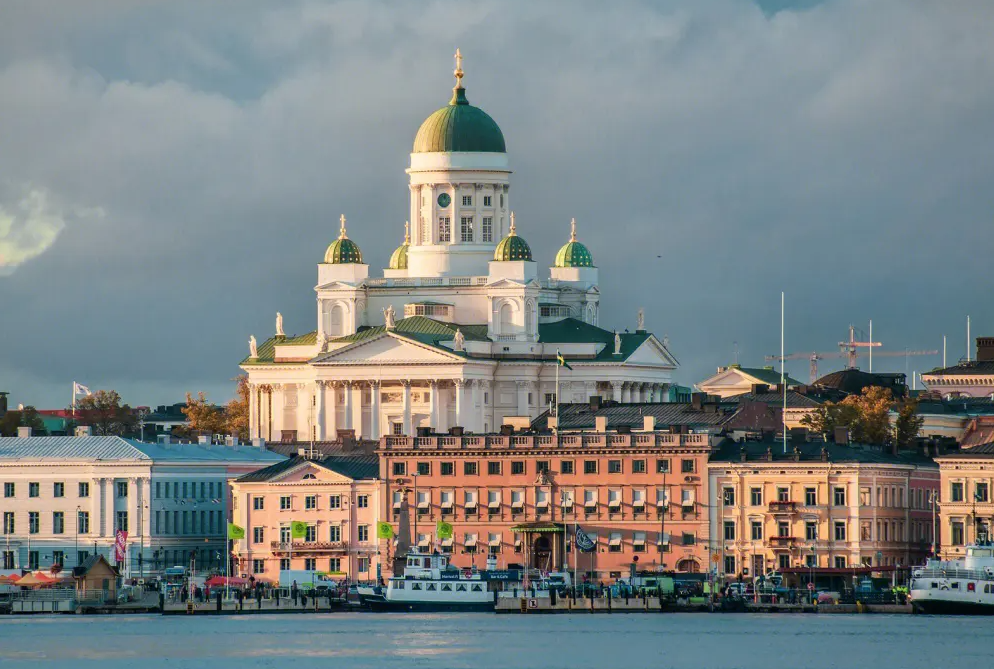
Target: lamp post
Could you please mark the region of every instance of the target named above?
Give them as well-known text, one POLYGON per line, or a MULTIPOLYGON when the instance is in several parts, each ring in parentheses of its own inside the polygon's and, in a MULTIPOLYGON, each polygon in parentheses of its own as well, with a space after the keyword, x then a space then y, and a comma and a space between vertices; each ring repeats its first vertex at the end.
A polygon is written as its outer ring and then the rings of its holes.
POLYGON ((79 567, 79 551, 78 547, 79 531, 81 516, 81 506, 77 505, 76 510, 75 544, 75 564, 79 567))
POLYGON ((419 510, 418 487, 417 479, 418 479, 419 474, 416 470, 412 473, 412 477, 414 485, 413 492, 414 490, 414 520, 413 524, 414 528, 414 539, 416 546, 419 542, 418 535, 418 520, 419 510))

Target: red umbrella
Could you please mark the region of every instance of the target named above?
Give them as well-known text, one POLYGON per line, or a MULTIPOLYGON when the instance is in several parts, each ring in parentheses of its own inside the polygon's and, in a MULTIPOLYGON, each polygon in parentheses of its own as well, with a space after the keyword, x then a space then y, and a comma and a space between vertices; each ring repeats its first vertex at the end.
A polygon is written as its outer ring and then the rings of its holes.
POLYGON ((216 575, 206 580, 205 585, 209 587, 222 587, 226 585, 233 586, 239 586, 247 584, 247 580, 239 577, 227 577, 216 575))
POLYGON ((58 579, 51 577, 44 572, 40 571, 36 571, 27 574, 17 580, 15 584, 19 586, 34 587, 41 587, 55 583, 58 579))

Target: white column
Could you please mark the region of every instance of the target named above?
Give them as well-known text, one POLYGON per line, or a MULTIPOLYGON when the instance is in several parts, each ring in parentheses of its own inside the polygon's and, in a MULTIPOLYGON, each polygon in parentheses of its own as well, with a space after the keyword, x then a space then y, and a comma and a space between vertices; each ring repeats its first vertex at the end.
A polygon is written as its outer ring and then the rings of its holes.
POLYGON ((152 508, 151 482, 149 477, 144 477, 140 479, 141 487, 141 499, 139 503, 143 505, 142 514, 142 533, 146 540, 146 546, 148 543, 148 538, 150 535, 152 508))
POLYGON ((471 400, 470 405, 466 414, 468 418, 469 426, 470 430, 480 434, 483 430, 483 423, 481 382, 478 380, 474 380, 469 383, 471 383, 471 400))
POLYGON ((325 415, 325 382, 319 380, 315 382, 314 392, 316 404, 315 409, 315 438, 318 442, 326 440, 325 431, 325 426, 326 422, 325 415))
POLYGON ((259 432, 258 426, 259 414, 258 408, 257 387, 252 384, 248 384, 249 400, 249 440, 253 439, 257 437, 259 432))
POLYGON ((525 381, 516 381, 517 391, 517 412, 519 416, 525 416, 529 415, 529 410, 527 394, 529 385, 529 382, 525 381))
POLYGON ((481 387, 480 398, 480 405, 479 428, 481 432, 486 430, 495 431, 493 412, 493 407, 495 403, 493 395, 493 384, 490 380, 478 381, 478 383, 481 387))
POLYGON ((114 478, 105 479, 103 504, 104 506, 104 527, 103 534, 105 538, 108 537, 113 540, 115 536, 114 519, 114 507, 115 483, 114 478))
POLYGON ((352 427, 355 431, 356 438, 362 437, 362 412, 363 408, 362 395, 362 386, 360 382, 352 382, 350 391, 352 396, 351 403, 352 415, 351 419, 352 427))
POLYGON ((455 391, 455 417, 456 425, 466 428, 466 408, 465 391, 466 381, 463 379, 454 379, 455 391))
POLYGON ((440 431, 439 420, 439 406, 438 385, 438 381, 431 379, 429 397, 430 423, 433 430, 440 431))
POLYGON ((589 398, 597 394, 597 386, 596 382, 587 382, 584 384, 585 388, 585 400, 589 400, 589 398))
POLYGON ((371 399, 370 406, 371 415, 370 428, 370 433, 369 438, 375 440, 379 440, 381 436, 380 423, 380 385, 378 381, 371 381, 370 386, 371 399))
POLYGON ((272 440, 277 442, 282 441, 284 399, 284 390, 282 384, 273 384, 272 388, 271 401, 272 406, 271 411, 271 417, 272 429, 271 427, 272 440))
POLYGON ((353 420, 353 406, 352 383, 347 381, 343 385, 344 392, 343 417, 343 429, 351 429, 353 420))
POLYGON ((621 402, 626 404, 631 402, 631 384, 626 382, 622 384, 621 393, 621 402))
POLYGON ((92 478, 89 511, 89 517, 90 523, 89 532, 89 536, 97 537, 103 534, 102 523, 103 488, 105 479, 101 478, 92 478))
POLYGON ((410 380, 402 380, 403 388, 403 431, 405 436, 411 436, 413 432, 412 424, 411 403, 411 384, 410 380))
POLYGON ((338 420, 337 415, 337 392, 338 386, 336 382, 326 382, 326 392, 328 395, 328 414, 329 418, 327 436, 328 439, 333 440, 337 439, 338 420))

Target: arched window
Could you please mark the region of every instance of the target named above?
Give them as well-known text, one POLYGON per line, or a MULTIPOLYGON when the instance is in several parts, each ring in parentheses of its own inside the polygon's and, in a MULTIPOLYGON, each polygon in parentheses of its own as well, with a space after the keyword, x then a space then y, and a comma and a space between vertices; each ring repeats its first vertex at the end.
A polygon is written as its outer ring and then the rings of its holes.
POLYGON ((345 333, 345 325, 346 315, 344 306, 340 304, 335 304, 331 310, 329 333, 333 336, 343 336, 345 333))
POLYGON ((312 480, 316 479, 316 476, 312 473, 308 473, 302 477, 302 480, 312 480))
POLYGON ((531 335, 534 334, 535 328, 535 323, 536 319, 535 314, 536 307, 533 301, 529 300, 526 305, 525 318, 525 330, 527 335, 531 335))
POLYGON ((514 329, 514 306, 511 302, 506 302, 500 306, 498 314, 498 333, 502 335, 512 334, 514 329))
POLYGON ((677 571, 685 573, 699 573, 699 566, 696 560, 690 558, 686 558, 679 561, 676 566, 677 571))

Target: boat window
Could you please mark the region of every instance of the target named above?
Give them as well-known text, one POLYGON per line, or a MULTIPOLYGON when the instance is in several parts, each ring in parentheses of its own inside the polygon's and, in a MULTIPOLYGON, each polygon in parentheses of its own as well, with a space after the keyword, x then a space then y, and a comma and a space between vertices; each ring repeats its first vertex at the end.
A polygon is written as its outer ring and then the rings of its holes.
POLYGON ((452 591, 452 587, 451 584, 442 584, 441 590, 443 591, 450 592, 452 591))
POLYGON ((420 583, 413 583, 412 586, 412 590, 420 590, 422 589, 420 583))
POLYGON ((482 586, 479 584, 473 584, 472 587, 472 591, 475 592, 482 592, 482 586))
POLYGON ((464 584, 458 584, 457 587, 456 591, 459 592, 465 592, 466 590, 466 585, 464 584))
POLYGON ((405 586, 404 582, 400 581, 398 581, 394 583, 394 589, 398 590, 402 590, 405 586))
POLYGON ((951 588, 954 589, 959 589, 959 582, 952 582, 951 584, 951 588))
POLYGON ((937 582, 931 582, 931 586, 930 584, 931 589, 934 589, 938 587, 938 586, 937 582))
POLYGON ((974 592, 975 590, 975 583, 971 582, 967 584, 967 588, 968 592, 974 592))
POLYGON ((430 558, 424 558, 423 563, 423 567, 428 568, 430 568, 430 558))
POLYGON ((435 583, 428 583, 426 586, 426 590, 429 591, 434 591, 438 588, 437 587, 435 583))

